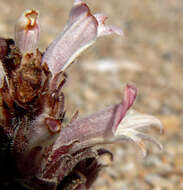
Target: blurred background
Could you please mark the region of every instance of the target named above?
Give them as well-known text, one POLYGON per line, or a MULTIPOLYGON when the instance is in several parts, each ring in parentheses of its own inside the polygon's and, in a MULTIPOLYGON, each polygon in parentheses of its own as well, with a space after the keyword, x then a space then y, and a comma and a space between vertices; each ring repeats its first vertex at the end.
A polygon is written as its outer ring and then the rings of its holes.
MULTIPOLYGON (((69 78, 65 88, 68 117, 78 109, 81 116, 86 115, 110 105, 118 102, 122 99, 124 87, 126 83, 131 83, 138 87, 138 96, 134 108, 140 112, 154 115, 161 119, 165 129, 164 134, 156 137, 161 141, 165 149, 161 151, 147 142, 148 154, 146 158, 142 158, 138 150, 133 144, 124 143, 107 147, 114 153, 114 162, 110 163, 106 157, 103 162, 109 162, 110 166, 100 173, 100 176, 94 185, 92 190, 179 190, 183 189, 183 0, 88 0, 87 2, 93 13, 98 12, 106 13, 109 18, 107 23, 116 25, 122 28, 124 32, 124 37, 113 36, 105 37, 98 40, 96 44, 83 53, 73 66, 68 70, 69 78)), ((0 0, 0 37, 13 37, 14 29, 14 24, 24 9, 33 8, 39 11, 40 15, 41 34, 39 47, 43 52, 48 45, 62 30, 67 20, 69 11, 72 6, 73 0, 0 0)))

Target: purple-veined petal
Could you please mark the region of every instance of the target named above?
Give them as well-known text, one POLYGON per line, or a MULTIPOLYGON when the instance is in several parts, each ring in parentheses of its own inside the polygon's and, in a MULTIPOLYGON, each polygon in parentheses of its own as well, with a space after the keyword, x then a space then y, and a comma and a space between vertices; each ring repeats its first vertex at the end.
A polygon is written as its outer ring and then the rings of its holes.
POLYGON ((120 104, 117 109, 116 111, 115 118, 112 130, 113 132, 114 134, 119 124, 125 115, 128 110, 133 104, 137 94, 137 90, 134 86, 130 85, 127 85, 125 91, 123 104, 120 104))
MULTIPOLYGON (((119 123, 125 115, 128 110, 132 105, 135 99, 137 91, 136 88, 130 85, 127 85, 125 89, 124 96, 124 100, 120 103, 113 106, 107 108, 103 110, 89 116, 76 120, 71 123, 66 127, 62 129, 62 131, 56 141, 54 147, 54 149, 56 149, 63 145, 73 141, 73 140, 77 140, 80 142, 88 141, 92 141, 96 139, 100 139, 102 143, 103 142, 109 138, 114 136, 114 131, 115 133, 117 123, 119 123)), ((76 147, 78 143, 76 143, 76 147)))
POLYGON ((117 142, 129 139, 136 143, 140 147, 144 156, 146 152, 143 140, 148 140, 154 143, 161 149, 162 147, 160 143, 154 138, 140 131, 143 129, 146 129, 152 127, 158 127, 162 132, 162 125, 160 121, 156 118, 152 116, 138 113, 133 110, 129 110, 133 103, 135 99, 137 92, 136 88, 130 85, 127 85, 125 91, 124 96, 124 100, 119 104, 110 107, 102 111, 100 111, 94 114, 84 118, 76 120, 63 129, 56 141, 53 148, 56 153, 58 148, 59 151, 59 147, 70 142, 74 139, 80 141, 73 146, 71 152, 74 152, 85 147, 89 146, 93 146, 99 144, 105 144, 117 142))
MULTIPOLYGON (((121 35, 121 30, 116 27, 104 26, 104 22, 106 18, 102 17, 96 15, 96 17, 92 15, 88 7, 83 1, 79 0, 75 0, 74 5, 70 13, 68 22, 65 27, 63 32, 57 37, 55 41, 53 41, 46 51, 43 57, 43 63, 46 62, 53 76, 53 78, 57 76, 57 74, 61 72, 66 70, 66 69, 80 53, 93 44, 99 36, 115 33, 121 35)), ((55 83, 54 79, 51 83, 55 83)))
POLYGON ((16 24, 15 29, 15 42, 16 46, 20 49, 22 53, 31 53, 35 51, 37 47, 39 36, 39 31, 38 16, 38 12, 37 12, 34 10, 25 10, 20 18, 16 24))
POLYGON ((95 41, 97 36, 97 26, 98 24, 96 20, 91 14, 89 9, 86 4, 78 2, 79 3, 75 4, 70 13, 69 20, 65 28, 63 33, 62 33, 57 37, 55 41, 53 41, 46 51, 43 57, 43 63, 46 62, 50 70, 53 75, 53 77, 58 73, 66 69, 69 65, 78 55, 95 41))
POLYGON ((105 14, 99 13, 94 15, 97 20, 98 24, 98 35, 97 35, 98 37, 112 34, 114 33, 118 35, 123 35, 123 31, 118 27, 110 25, 105 25, 105 22, 107 18, 107 16, 103 15, 105 14))

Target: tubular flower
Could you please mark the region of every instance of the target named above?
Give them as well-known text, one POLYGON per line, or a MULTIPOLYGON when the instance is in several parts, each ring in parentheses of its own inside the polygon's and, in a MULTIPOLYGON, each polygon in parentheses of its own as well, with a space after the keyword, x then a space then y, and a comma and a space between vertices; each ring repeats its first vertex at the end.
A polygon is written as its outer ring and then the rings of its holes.
POLYGON ((137 94, 137 89, 131 85, 126 85, 123 99, 117 104, 98 112, 83 118, 79 118, 77 112, 68 123, 63 122, 65 115, 63 87, 66 81, 66 76, 65 71, 79 54, 95 42, 98 37, 115 33, 122 36, 122 31, 117 27, 105 25, 106 16, 102 14, 98 14, 92 15, 87 5, 81 0, 75 0, 72 8, 70 12, 69 19, 63 31, 49 46, 44 53, 41 53, 37 47, 39 32, 38 13, 34 10, 26 10, 15 25, 15 41, 11 39, 0 39, 0 118, 0 156, 1 166, 0 183, 3 189, 13 189, 60 190, 85 190, 90 188, 103 166, 99 161, 99 157, 106 153, 112 160, 112 153, 105 149, 98 146, 119 142, 129 139, 139 146, 145 155, 145 148, 142 140, 148 140, 154 143, 161 149, 161 144, 152 137, 142 132, 142 130, 154 126, 162 130, 162 126, 159 120, 152 116, 141 114, 131 109, 137 94))

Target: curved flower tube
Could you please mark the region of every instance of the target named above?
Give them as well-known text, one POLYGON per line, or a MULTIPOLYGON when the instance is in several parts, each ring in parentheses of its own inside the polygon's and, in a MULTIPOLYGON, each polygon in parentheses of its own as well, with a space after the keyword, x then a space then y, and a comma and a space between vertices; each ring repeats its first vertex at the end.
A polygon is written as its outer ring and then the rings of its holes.
POLYGON ((104 23, 107 17, 101 14, 93 15, 91 14, 90 10, 86 4, 82 1, 75 1, 72 9, 71 9, 68 22, 65 27, 63 32, 53 41, 44 54, 43 59, 43 63, 46 62, 52 74, 53 82, 51 80, 51 87, 54 83, 54 79, 57 74, 61 72, 65 71, 78 55, 95 42, 97 38, 104 35, 108 35, 114 33, 122 36, 122 30, 117 27, 111 26, 105 26, 104 23))

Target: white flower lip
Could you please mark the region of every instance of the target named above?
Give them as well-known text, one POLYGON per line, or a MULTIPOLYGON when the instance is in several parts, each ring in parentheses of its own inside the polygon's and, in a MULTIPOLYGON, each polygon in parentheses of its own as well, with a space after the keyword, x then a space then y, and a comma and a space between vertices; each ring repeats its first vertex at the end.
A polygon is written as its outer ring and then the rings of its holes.
POLYGON ((160 120, 153 116, 139 113, 132 109, 130 110, 129 110, 123 119, 118 126, 117 130, 116 130, 114 135, 116 139, 118 139, 122 140, 123 138, 126 139, 126 138, 131 140, 140 147, 144 156, 146 155, 146 151, 144 145, 143 140, 147 140, 152 142, 152 143, 156 144, 159 149, 160 149, 164 148, 162 146, 156 139, 149 135, 142 132, 142 130, 145 130, 151 127, 156 127, 161 130, 160 131, 162 134, 163 129, 162 122, 161 124, 160 120))

